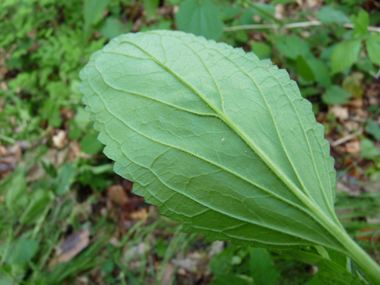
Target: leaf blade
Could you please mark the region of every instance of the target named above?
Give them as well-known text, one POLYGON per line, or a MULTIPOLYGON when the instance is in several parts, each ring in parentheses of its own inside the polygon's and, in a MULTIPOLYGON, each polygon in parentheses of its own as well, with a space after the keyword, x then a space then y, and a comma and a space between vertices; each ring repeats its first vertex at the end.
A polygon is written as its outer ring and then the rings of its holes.
POLYGON ((332 75, 343 71, 347 68, 351 67, 358 57, 360 49, 361 41, 360 39, 349 39, 351 40, 346 40, 336 45, 333 50, 330 57, 331 61, 331 69, 332 75))
POLYGON ((378 52, 378 51, 380 47, 380 35, 379 35, 376 33, 371 33, 369 37, 366 40, 366 46, 368 54, 369 57, 372 62, 378 65, 380 65, 380 56, 378 52))
POLYGON ((225 45, 177 32, 156 31, 135 35, 125 35, 113 40, 103 51, 96 53, 81 74, 82 81, 81 89, 85 96, 84 101, 92 113, 96 129, 101 132, 99 139, 106 144, 105 153, 116 162, 115 169, 122 176, 137 182, 135 192, 147 198, 149 202, 159 205, 161 213, 182 222, 186 231, 205 232, 210 239, 232 240, 239 243, 261 245, 268 247, 283 247, 318 244, 341 250, 339 243, 317 216, 326 214, 333 223, 335 218, 332 208, 335 190, 333 161, 329 154, 328 144, 323 138, 323 128, 316 123, 309 104, 303 100, 295 83, 290 81, 288 75, 275 67, 267 67, 267 61, 259 61, 254 54, 248 54, 225 45), (303 139, 294 147, 294 133, 303 139), (304 206, 306 202, 315 206, 313 211, 304 206), (262 122, 267 117, 265 129, 257 122, 262 122), (304 172, 313 173, 309 178, 305 178, 304 172), (296 166, 302 155, 304 162, 296 166), (191 71, 196 69, 201 76, 191 71))

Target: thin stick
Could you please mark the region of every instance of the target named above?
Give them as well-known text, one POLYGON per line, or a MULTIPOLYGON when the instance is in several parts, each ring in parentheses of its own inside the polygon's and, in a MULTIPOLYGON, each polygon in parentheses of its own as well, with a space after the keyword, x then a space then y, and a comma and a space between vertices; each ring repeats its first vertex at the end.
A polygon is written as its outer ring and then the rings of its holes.
POLYGON ((352 139, 362 134, 363 130, 361 129, 360 128, 357 132, 350 134, 337 140, 332 143, 331 142, 331 146, 335 147, 352 139))
MULTIPOLYGON (((265 29, 277 29, 284 28, 288 29, 299 28, 303 28, 313 26, 319 26, 325 24, 319 21, 309 21, 307 22, 300 22, 282 25, 282 26, 278 24, 260 24, 246 25, 242 25, 223 28, 226 31, 248 30, 265 29)), ((375 32, 380 32, 380 27, 377 27, 369 26, 367 30, 375 32)), ((355 25, 346 23, 342 26, 349 29, 353 29, 355 25)))

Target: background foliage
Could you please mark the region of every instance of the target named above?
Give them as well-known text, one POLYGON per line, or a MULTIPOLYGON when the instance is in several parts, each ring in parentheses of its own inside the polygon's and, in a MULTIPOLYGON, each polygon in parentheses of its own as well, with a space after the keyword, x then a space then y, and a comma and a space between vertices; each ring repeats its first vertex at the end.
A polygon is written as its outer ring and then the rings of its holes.
POLYGON ((286 69, 301 88, 302 95, 312 102, 317 120, 325 125, 325 134, 331 143, 338 173, 337 212, 347 231, 379 262, 380 144, 379 110, 380 98, 379 68, 380 60, 379 6, 375 1, 298 1, 284 0, 253 2, 249 1, 173 0, 83 0, 54 1, 50 0, 3 0, 0 5, 0 176, 0 284, 152 284, 156 283, 169 284, 252 284, 253 280, 258 284, 306 284, 316 270, 291 258, 268 253, 260 249, 233 247, 225 243, 208 244, 201 235, 187 235, 180 233, 178 225, 159 216, 156 210, 131 193, 132 183, 117 177, 112 171, 112 164, 102 153, 102 147, 82 106, 78 74, 93 52, 100 49, 112 38, 123 33, 162 29, 178 29, 255 52, 261 59, 270 58, 274 64, 286 69), (273 272, 271 280, 264 280, 258 265, 273 272))

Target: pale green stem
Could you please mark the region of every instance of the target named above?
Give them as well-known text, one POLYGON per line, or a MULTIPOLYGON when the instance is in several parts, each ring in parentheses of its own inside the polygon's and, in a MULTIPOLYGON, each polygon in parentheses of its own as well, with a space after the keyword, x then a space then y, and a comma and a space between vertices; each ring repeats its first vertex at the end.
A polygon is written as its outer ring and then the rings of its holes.
POLYGON ((330 231, 346 250, 344 253, 351 258, 354 262, 362 271, 365 275, 366 279, 373 285, 380 285, 380 265, 375 262, 357 243, 353 240, 341 226, 333 222, 333 221, 320 211, 317 208, 312 202, 308 206, 323 222, 327 226, 330 231))
POLYGON ((380 266, 354 241, 350 238, 346 232, 342 232, 342 236, 340 240, 347 250, 349 256, 358 266, 362 271, 365 275, 366 279, 373 285, 380 285, 380 266))

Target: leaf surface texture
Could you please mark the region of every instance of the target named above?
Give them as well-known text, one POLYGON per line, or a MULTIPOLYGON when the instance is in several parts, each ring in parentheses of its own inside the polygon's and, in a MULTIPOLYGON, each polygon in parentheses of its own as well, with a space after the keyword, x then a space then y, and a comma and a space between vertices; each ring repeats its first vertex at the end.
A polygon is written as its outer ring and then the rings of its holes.
POLYGON ((182 223, 184 231, 205 233, 211 240, 231 240, 236 243, 254 245, 268 248, 301 246, 317 244, 338 249, 342 247, 315 213, 321 213, 335 223, 336 219, 333 209, 336 182, 333 161, 329 153, 329 144, 323 137, 323 127, 316 123, 310 103, 302 98, 295 82, 289 79, 287 72, 271 65, 269 60, 260 61, 254 54, 219 43, 181 32, 165 31, 152 31, 144 33, 122 35, 114 39, 102 50, 94 54, 81 73, 81 91, 85 94, 84 101, 100 134, 98 139, 106 145, 105 154, 115 161, 115 171, 125 178, 134 181, 134 192, 145 197, 148 202, 159 206, 160 213, 182 223), (314 205, 314 210, 310 210, 309 204, 314 205))

